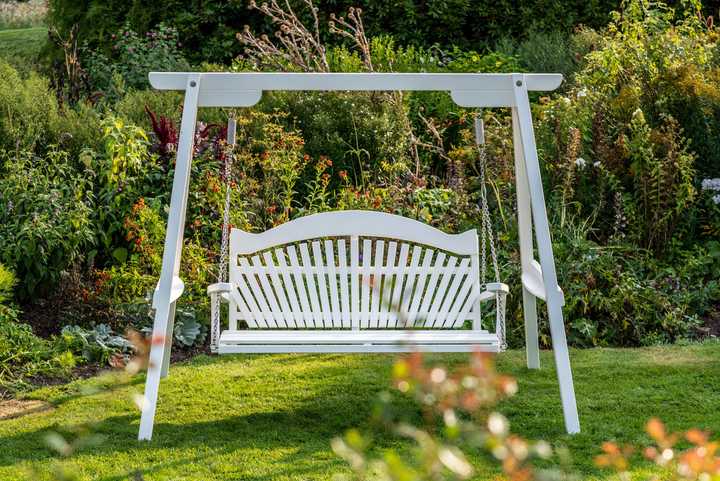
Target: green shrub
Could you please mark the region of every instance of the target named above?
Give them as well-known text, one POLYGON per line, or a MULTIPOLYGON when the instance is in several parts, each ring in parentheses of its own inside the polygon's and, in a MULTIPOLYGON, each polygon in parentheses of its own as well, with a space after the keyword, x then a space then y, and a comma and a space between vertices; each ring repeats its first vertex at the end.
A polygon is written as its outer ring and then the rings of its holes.
MULTIPOLYGON (((462 48, 480 50, 504 36, 518 37, 524 34, 529 24, 533 23, 541 31, 556 30, 567 32, 579 24, 600 28, 606 24, 609 12, 621 3, 616 0, 604 0, 596 2, 577 2, 568 0, 515 2, 510 0, 473 2, 462 0, 435 2, 410 1, 393 3, 363 0, 335 2, 316 2, 319 12, 321 30, 326 33, 330 13, 343 14, 352 6, 363 8, 369 36, 392 35, 403 45, 430 46, 436 44, 446 48, 456 45, 462 48)), ((228 63, 243 51, 235 36, 247 24, 255 31, 271 32, 272 28, 259 12, 247 9, 247 1, 230 2, 219 0, 208 0, 196 3, 168 0, 152 2, 110 0, 50 0, 49 23, 65 33, 78 23, 80 38, 88 42, 91 48, 99 48, 109 55, 112 42, 110 35, 127 23, 136 32, 148 32, 161 23, 172 26, 178 30, 187 58, 194 63, 207 62, 228 63)), ((311 20, 301 1, 292 1, 293 8, 306 20, 311 20)))
POLYGON ((112 35, 113 43, 111 47, 112 53, 109 57, 99 50, 89 50, 84 53, 82 61, 88 73, 90 82, 93 87, 107 93, 113 97, 117 97, 123 92, 118 92, 118 79, 122 79, 121 86, 133 89, 145 89, 149 87, 148 76, 149 71, 186 71, 190 69, 182 54, 178 49, 179 44, 177 30, 160 24, 156 30, 148 31, 143 37, 127 26, 112 35))
POLYGON ((0 264, 0 304, 3 304, 13 299, 13 289, 17 282, 16 278, 13 272, 5 267, 4 265, 0 264))
POLYGON ((86 329, 79 326, 65 326, 56 342, 61 345, 70 352, 77 354, 83 361, 107 365, 113 355, 118 354, 129 355, 133 353, 133 347, 130 341, 122 336, 118 335, 106 324, 101 324, 91 329, 86 329))
MULTIPOLYGON (((68 351, 54 341, 48 341, 34 335, 30 326, 19 321, 19 312, 14 306, 5 304, 0 298, 0 396, 6 391, 14 392, 30 386, 34 378, 41 377, 55 377, 66 376, 76 364, 76 359, 72 352, 68 351)), ((0 295, 7 296, 15 281, 13 274, 0 264, 0 295)))
POLYGON ((52 151, 44 158, 35 157, 24 150, 16 154, 0 153, 0 261, 14 270, 20 279, 18 294, 23 299, 45 294, 59 281, 61 273, 75 262, 81 260, 93 240, 90 217, 92 198, 88 179, 71 170, 66 152, 52 151))
POLYGON ((567 32, 553 31, 547 32, 531 28, 527 33, 527 38, 516 40, 510 37, 503 37, 495 48, 503 54, 517 58, 523 70, 533 72, 562 73, 566 79, 571 78, 574 74, 578 66, 577 49, 571 40, 571 36, 567 32))
POLYGON ((6 62, 0 58, 0 148, 17 151, 30 150, 49 145, 54 140, 52 127, 56 124, 58 117, 58 109, 56 99, 46 80, 31 72, 26 79, 21 78, 17 71, 6 62))

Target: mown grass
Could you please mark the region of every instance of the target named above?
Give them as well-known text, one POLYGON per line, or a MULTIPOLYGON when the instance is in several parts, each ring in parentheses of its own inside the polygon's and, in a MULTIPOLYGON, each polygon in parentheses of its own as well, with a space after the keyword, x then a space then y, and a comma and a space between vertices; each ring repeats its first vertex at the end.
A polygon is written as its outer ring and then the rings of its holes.
MULTIPOLYGON (((61 463, 76 472, 80 479, 126 480, 141 472, 145 480, 286 480, 331 479, 333 473, 346 471, 345 465, 330 451, 329 440, 351 427, 366 426, 378 393, 388 387, 393 355, 258 355, 215 358, 203 356, 172 368, 170 377, 163 382, 153 442, 137 443, 138 413, 131 400, 132 393, 142 390, 142 376, 111 391, 100 389, 112 381, 107 376, 39 390, 31 395, 52 402, 54 410, 0 422, 0 479, 27 479, 31 470, 46 476, 59 461, 43 440, 48 432, 70 430, 75 426, 90 422, 105 441, 82 449, 61 463)), ((510 420, 514 431, 531 439, 543 439, 570 449, 575 467, 589 480, 607 476, 593 466, 592 460, 602 441, 610 439, 626 444, 644 441, 643 426, 650 416, 660 416, 673 431, 694 427, 720 431, 720 391, 716 385, 720 375, 720 342, 697 345, 628 349, 575 350, 571 353, 583 433, 571 437, 564 433, 551 352, 542 353, 543 370, 531 372, 525 369, 521 350, 500 355, 497 368, 518 378, 520 393, 499 407, 510 420)), ((479 479, 492 479, 498 471, 478 457, 479 479)), ((431 359, 451 365, 466 359, 461 355, 434 355, 431 359)), ((408 447, 396 439, 380 438, 375 441, 382 447, 408 447)), ((636 478, 650 468, 640 465, 636 478)))
POLYGON ((34 27, 30 28, 5 30, 0 30, 0 58, 5 60, 21 72, 26 73, 35 68, 39 54, 47 38, 47 27, 34 27))

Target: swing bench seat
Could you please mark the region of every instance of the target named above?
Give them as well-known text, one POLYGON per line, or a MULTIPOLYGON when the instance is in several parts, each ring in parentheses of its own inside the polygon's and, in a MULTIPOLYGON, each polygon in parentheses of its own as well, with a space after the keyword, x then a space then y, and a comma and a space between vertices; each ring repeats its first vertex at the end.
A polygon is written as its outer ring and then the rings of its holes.
POLYGON ((500 282, 481 286, 478 237, 475 229, 453 236, 418 221, 387 213, 355 210, 322 213, 299 218, 259 234, 231 229, 229 252, 229 282, 210 285, 208 292, 212 298, 212 348, 216 353, 355 352, 404 352, 416 350, 436 352, 499 351, 504 349, 504 300, 509 288, 500 282), (503 313, 493 332, 483 328, 480 306, 486 300, 495 300, 497 314, 503 313), (227 329, 220 325, 220 302, 228 303, 227 329))

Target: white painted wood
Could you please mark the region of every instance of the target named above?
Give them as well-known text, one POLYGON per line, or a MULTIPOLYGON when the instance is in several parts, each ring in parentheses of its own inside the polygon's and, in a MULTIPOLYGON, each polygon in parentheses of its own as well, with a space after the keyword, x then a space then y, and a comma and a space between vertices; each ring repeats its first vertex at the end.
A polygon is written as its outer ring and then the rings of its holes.
POLYGON ((463 330, 389 330, 261 330, 239 331, 222 331, 220 344, 301 344, 305 343, 320 344, 368 343, 377 344, 394 344, 400 342, 415 342, 427 344, 464 344, 476 342, 497 342, 496 334, 485 331, 463 330))
POLYGON ((360 317, 360 325, 361 329, 369 328, 370 295, 371 286, 370 285, 370 280, 371 276, 370 269, 372 254, 372 241, 369 239, 363 239, 362 260, 361 294, 360 317))
POLYGON ((287 262, 287 256, 286 251, 278 247, 274 252, 278 263, 278 267, 282 279, 282 283, 285 288, 285 292, 292 311, 290 326, 294 328, 304 326, 304 318, 298 297, 296 287, 294 284, 291 269, 287 262))
POLYGON ((284 327, 294 327, 295 325, 294 316, 287 299, 281 278, 280 278, 278 269, 273 259, 272 253, 269 251, 265 251, 263 255, 264 262, 268 269, 268 274, 282 314, 280 317, 284 323, 284 327))
POLYGON ((359 279, 359 266, 360 262, 359 245, 359 239, 357 235, 351 236, 350 257, 351 298, 351 319, 352 329, 356 330, 360 328, 360 314, 359 279))
POLYGON ((360 236, 364 238, 382 238, 415 243, 438 249, 443 249, 458 255, 470 255, 475 253, 477 231, 473 229, 460 234, 448 234, 418 221, 387 213, 361 210, 348 210, 319 213, 304 217, 285 223, 259 234, 246 232, 239 229, 232 229, 230 239, 231 251, 239 255, 251 254, 281 245, 295 243, 309 239, 332 237, 360 236))
MULTIPOLYGON (((515 74, 508 73, 498 74, 474 73, 290 73, 254 73, 249 72, 237 73, 215 72, 194 73, 180 72, 149 72, 149 81, 154 88, 160 90, 185 90, 190 75, 201 75, 203 80, 202 91, 232 92, 243 91, 271 91, 276 90, 287 91, 310 90, 333 91, 393 91, 397 90, 412 91, 444 91, 448 90, 467 91, 482 91, 513 90, 515 74)), ((563 79, 561 74, 521 74, 529 91, 551 91, 559 87, 563 79)))
POLYGON ((310 304, 312 311, 311 320, 308 327, 312 328, 319 327, 323 327, 323 323, 317 288, 312 268, 312 263, 310 259, 307 243, 301 243, 299 246, 304 269, 306 291, 300 291, 309 293, 310 304))
POLYGON ((422 249, 420 246, 415 245, 413 248, 409 267, 407 271, 407 280, 404 288, 402 304, 400 306, 399 313, 401 317, 396 327, 404 328, 411 327, 411 325, 408 321, 408 312, 412 301, 417 297, 422 295, 422 293, 416 293, 417 282, 419 274, 419 265, 422 249))
MULTIPOLYGON (((330 301, 328 293, 327 280, 327 269, 322 270, 324 271, 317 274, 318 285, 320 304, 322 311, 322 323, 323 327, 328 328, 332 327, 331 311, 330 306, 330 301)), ((313 255, 315 266, 327 266, 323 258, 321 250, 321 244, 318 240, 312 243, 313 255)))
POLYGON ((445 266, 445 260, 447 256, 444 252, 439 252, 434 258, 434 265, 431 266, 431 273, 419 311, 420 320, 423 327, 432 327, 432 322, 428 320, 429 312, 433 296, 437 296, 437 292, 436 288, 441 271, 439 268, 445 266))
POLYGON ((418 278, 415 289, 415 294, 408 310, 407 319, 408 327, 415 327, 422 301, 426 297, 426 280, 427 280, 434 254, 434 251, 430 249, 424 249, 422 265, 419 270, 418 278))
POLYGON ((348 279, 350 274, 348 267, 346 255, 346 244, 344 239, 339 239, 337 243, 338 247, 338 256, 339 266, 340 282, 339 280, 342 312, 342 328, 348 328, 352 326, 351 314, 353 311, 350 301, 349 288, 349 283, 348 279))
POLYGON ((383 289, 381 292, 381 301, 379 321, 379 326, 385 328, 389 327, 389 322, 390 314, 394 309, 391 304, 392 300, 392 287, 394 283, 396 274, 394 270, 396 266, 397 252, 397 243, 395 240, 388 242, 387 258, 383 268, 384 270, 384 282, 383 289))
POLYGON ((562 302, 556 275, 554 259, 537 152, 534 135, 527 86, 523 75, 515 75, 515 101, 520 135, 531 203, 532 216, 535 223, 535 232, 547 299, 546 301, 558 379, 567 433, 578 433, 580 429, 562 311, 562 302))
POLYGON ((449 328, 448 321, 451 315, 451 309, 453 305, 456 302, 460 288, 466 280, 470 283, 479 281, 469 276, 470 272, 469 270, 470 262, 470 258, 463 258, 460 263, 456 271, 452 275, 452 279, 443 302, 438 313, 438 327, 449 328))
MULTIPOLYGON (((517 207, 521 265, 521 278, 523 294, 523 310, 525 330, 526 352, 526 362, 529 369, 540 369, 539 346, 539 336, 537 314, 536 297, 540 296, 544 299, 544 289, 532 291, 528 289, 529 280, 527 277, 531 271, 534 260, 533 233, 530 199, 522 142, 520 134, 517 108, 512 110, 513 141, 514 153, 514 161, 516 177, 517 207)), ((533 287, 537 287, 538 283, 532 282, 533 287)))
MULTIPOLYGON (((295 293, 300 303, 303 314, 301 323, 297 318, 298 327, 314 327, 314 322, 307 292, 302 268, 298 258, 296 249, 294 245, 290 245, 286 247, 291 272, 294 283, 295 293)), ((232 251, 232 242, 231 249, 232 251)))
MULTIPOLYGON (((536 260, 532 259, 522 274, 521 279, 524 288, 530 292, 534 296, 543 300, 547 298, 545 287, 545 282, 543 277, 541 265, 536 260)), ((557 293, 560 299, 561 305, 564 305, 564 294, 562 290, 559 286, 556 286, 557 293)))
POLYGON ((248 288, 250 295, 245 297, 247 302, 248 297, 254 298, 255 306, 251 306, 251 308, 255 314, 255 310, 252 307, 257 308, 257 314, 262 317, 264 323, 266 328, 277 328, 278 326, 275 318, 275 314, 269 305, 264 294, 261 289, 257 279, 255 275, 250 275, 247 271, 250 265, 246 257, 241 257, 239 260, 239 269, 243 276, 248 288))
POLYGON ((409 245, 406 243, 402 243, 400 247, 400 253, 396 265, 399 269, 394 278, 394 282, 392 294, 389 305, 390 310, 387 327, 398 328, 398 312, 401 305, 405 279, 405 274, 407 271, 407 263, 409 251, 409 245))
MULTIPOLYGON (((513 107, 515 100, 513 93, 513 74, 420 73, 259 73, 176 73, 152 72, 148 76, 153 87, 164 90, 184 90, 189 75, 201 75, 203 80, 199 98, 199 106, 217 107, 253 106, 261 99, 263 91, 283 90, 364 91, 423 90, 427 91, 450 90, 452 99, 460 106, 471 107, 513 107)), ((530 90, 553 90, 561 84, 562 76, 558 74, 522 74, 530 90)))
MULTIPOLYGON (((334 244, 332 240, 325 240, 325 249, 326 261, 328 269, 328 282, 330 293, 330 302, 332 312, 341 312, 340 304, 340 299, 338 293, 338 286, 339 282, 336 266, 334 250, 334 244)), ((333 328, 342 328, 342 321, 341 316, 336 317, 331 315, 330 316, 331 323, 333 328)))
POLYGON ((157 290, 154 296, 153 303, 155 310, 151 349, 144 396, 141 408, 141 416, 138 440, 150 440, 152 435, 162 367, 165 357, 169 358, 174 320, 174 302, 170 302, 174 277, 178 277, 182 251, 187 203, 187 195, 189 187, 199 90, 200 74, 185 74, 183 78, 181 88, 186 90, 178 150, 175 167, 171 197, 171 207, 168 218, 161 272, 157 290))
POLYGON ((420 344, 416 343, 376 344, 367 343, 359 344, 297 344, 265 345, 261 344, 247 345, 224 344, 219 346, 218 354, 256 353, 260 354, 277 353, 357 353, 361 354, 376 353, 431 352, 443 353, 464 352, 499 352, 500 348, 497 343, 487 343, 475 342, 464 344, 420 344))
POLYGON ((370 328, 377 328, 380 314, 382 291, 383 293, 383 274, 384 252, 384 242, 381 238, 375 241, 373 265, 372 285, 373 287, 372 291, 371 310, 369 320, 369 324, 370 328))
MULTIPOLYGON (((267 316, 273 320, 274 326, 278 328, 287 327, 287 324, 284 319, 284 313, 280 308, 274 292, 270 285, 268 275, 259 275, 258 278, 261 289, 259 295, 265 299, 269 308, 267 316)), ((252 265, 261 265, 260 257, 256 255, 251 258, 252 265)))
POLYGON ((451 328, 461 328, 468 317, 469 311, 477 301, 479 306, 479 274, 471 260, 467 273, 457 291, 457 295, 454 301, 448 309, 448 313, 445 319, 444 327, 451 328), (467 305, 468 307, 467 311, 462 309, 467 305))
MULTIPOLYGON (((478 242, 475 230, 452 236, 416 221, 389 214, 361 211, 322 213, 296 220, 257 235, 236 230, 231 233, 230 259, 230 292, 212 292, 230 303, 229 330, 222 333, 218 352, 404 352, 417 349, 435 352, 499 351, 500 343, 497 334, 481 330, 479 302, 494 298, 494 292, 481 292, 478 283, 465 272, 466 281, 459 277, 457 262, 469 262, 473 273, 478 271, 478 242), (473 331, 448 330, 412 331, 412 341, 390 328, 389 311, 382 329, 384 291, 379 295, 378 330, 360 330, 362 317, 371 315, 369 301, 365 309, 361 303, 361 280, 370 278, 390 279, 387 296, 408 311, 408 318, 433 327, 455 327, 472 318, 473 331), (415 244, 409 267, 406 259, 389 261, 383 266, 361 264, 359 238, 415 244), (324 259, 315 252, 315 242, 337 237, 337 265, 330 246, 324 259), (420 244, 425 251, 419 268, 415 255, 420 244), (263 253, 274 248, 278 266, 263 253), (314 264, 309 258, 306 242, 313 242, 314 264), (243 319, 251 329, 238 331, 237 321, 243 319), (348 262, 344 237, 350 238, 350 258, 348 262), (341 323, 343 330, 324 331, 316 328, 335 327, 341 323), (476 336, 461 341, 444 335, 476 336), (316 335, 324 335, 329 340, 318 343, 316 335), (301 263, 294 248, 300 242, 301 263), (247 342, 237 342, 233 336, 239 336, 247 342), (255 256, 251 265, 246 255, 255 256), (469 295, 464 299, 470 281, 469 295)), ((562 296, 557 281, 527 92, 531 90, 553 90, 563 79, 557 74, 269 74, 247 73, 154 73, 149 76, 155 88, 186 91, 161 274, 153 304, 156 310, 152 346, 138 439, 151 439, 160 378, 167 373, 176 301, 183 291, 179 272, 197 106, 251 106, 268 90, 446 90, 460 106, 512 106, 515 137, 524 304, 529 337, 537 337, 536 298, 543 293, 546 297, 566 427, 571 433, 580 431, 562 317, 562 296), (541 269, 532 256, 532 220, 534 219, 541 269)))
POLYGON ((438 319, 442 314, 440 310, 446 295, 449 283, 453 276, 454 268, 456 266, 458 258, 453 256, 450 256, 447 261, 447 267, 451 268, 449 272, 442 275, 438 286, 435 292, 428 316, 427 317, 427 322, 426 326, 435 327, 440 327, 438 319))

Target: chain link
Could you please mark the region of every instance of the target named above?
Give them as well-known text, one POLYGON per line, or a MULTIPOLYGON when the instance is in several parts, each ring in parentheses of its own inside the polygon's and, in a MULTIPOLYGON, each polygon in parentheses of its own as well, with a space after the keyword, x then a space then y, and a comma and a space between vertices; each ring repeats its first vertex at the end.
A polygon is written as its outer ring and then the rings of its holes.
MULTIPOLYGON (((223 175, 225 182, 225 198, 224 205, 221 244, 219 260, 218 279, 219 283, 227 282, 228 274, 229 241, 230 229, 231 185, 232 166, 234 157, 234 144, 228 144, 224 147, 225 151, 223 171, 223 175)), ((212 295, 211 316, 211 349, 216 350, 219 342, 221 326, 221 295, 218 293, 212 295)))
MULTIPOLYGON (((487 252, 489 247, 491 260, 496 282, 500 282, 500 272, 489 208, 487 193, 487 155, 484 138, 482 120, 476 118, 476 144, 478 152, 480 176, 480 195, 478 206, 481 212, 480 246, 481 254, 481 283, 484 289, 487 283, 487 252)), ((499 348, 502 352, 507 348, 505 319, 506 315, 506 299, 507 293, 503 291, 496 291, 495 295, 496 309, 496 332, 499 343, 499 348)))
POLYGON ((487 156, 484 143, 477 145, 479 158, 480 176, 480 184, 481 182, 479 205, 481 213, 481 284, 486 284, 487 259, 486 252, 489 246, 491 259, 495 276, 495 280, 499 282, 500 276, 498 260, 495 246, 495 242, 487 197, 487 183, 486 176, 487 156))

